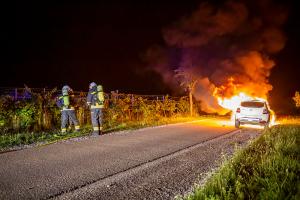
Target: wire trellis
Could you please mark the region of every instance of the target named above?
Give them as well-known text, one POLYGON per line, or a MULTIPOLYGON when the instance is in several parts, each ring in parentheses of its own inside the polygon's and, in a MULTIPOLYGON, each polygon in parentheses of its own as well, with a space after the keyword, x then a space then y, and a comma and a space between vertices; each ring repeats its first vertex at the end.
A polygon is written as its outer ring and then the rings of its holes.
MULTIPOLYGON (((53 89, 47 88, 30 88, 30 92, 25 88, 20 88, 4 87, 0 87, 0 96, 11 96, 15 101, 31 99, 33 97, 32 96, 31 92, 36 93, 40 93, 40 94, 49 92, 53 91, 53 89)), ((128 96, 131 96, 132 100, 141 97, 144 99, 154 101, 163 101, 167 98, 168 98, 175 101, 180 99, 182 97, 178 97, 166 95, 147 95, 133 94, 119 93, 115 91, 111 91, 110 93, 105 93, 105 98, 109 100, 121 99, 128 98, 128 96)), ((85 99, 87 95, 87 92, 79 91, 74 91, 74 94, 76 98, 85 99)), ((56 90, 53 94, 53 98, 61 94, 61 90, 56 90)))

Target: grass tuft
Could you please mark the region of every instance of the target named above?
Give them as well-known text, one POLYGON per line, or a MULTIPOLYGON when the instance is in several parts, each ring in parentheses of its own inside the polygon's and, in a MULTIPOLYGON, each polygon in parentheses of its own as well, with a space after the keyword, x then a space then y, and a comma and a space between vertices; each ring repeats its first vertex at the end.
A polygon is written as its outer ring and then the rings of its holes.
POLYGON ((192 194, 185 198, 189 200, 202 199, 300 199, 300 125, 279 125, 267 130, 257 139, 249 145, 246 149, 238 151, 231 160, 226 161, 217 173, 214 174, 207 182, 204 186, 196 188, 193 194, 192 194))

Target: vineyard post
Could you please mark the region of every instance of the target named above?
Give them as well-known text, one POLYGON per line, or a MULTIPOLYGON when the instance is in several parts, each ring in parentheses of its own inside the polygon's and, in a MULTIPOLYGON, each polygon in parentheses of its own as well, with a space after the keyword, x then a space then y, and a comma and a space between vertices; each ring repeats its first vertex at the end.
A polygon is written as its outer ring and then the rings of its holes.
POLYGON ((180 86, 184 88, 189 94, 190 112, 190 116, 193 116, 193 93, 195 88, 198 81, 198 78, 193 75, 192 73, 181 68, 175 70, 175 78, 178 78, 180 82, 180 86))
POLYGON ((16 87, 15 89, 15 90, 14 94, 15 92, 14 96, 14 100, 17 101, 18 96, 18 92, 16 87))
POLYGON ((189 97, 190 111, 190 115, 192 118, 193 114, 193 102, 192 89, 189 89, 189 97))

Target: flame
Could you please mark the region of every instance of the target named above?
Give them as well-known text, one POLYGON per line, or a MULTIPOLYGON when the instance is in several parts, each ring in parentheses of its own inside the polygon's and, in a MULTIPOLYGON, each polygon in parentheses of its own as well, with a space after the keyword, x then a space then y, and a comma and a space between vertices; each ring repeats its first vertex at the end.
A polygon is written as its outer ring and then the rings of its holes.
POLYGON ((221 107, 231 111, 232 112, 231 119, 232 123, 234 123, 234 118, 237 107, 239 106, 242 101, 253 100, 258 100, 265 101, 267 104, 270 110, 271 116, 270 122, 270 126, 277 124, 275 118, 276 120, 276 117, 275 112, 271 109, 270 108, 267 98, 255 96, 256 95, 251 95, 246 91, 252 91, 248 88, 244 88, 239 85, 234 83, 234 78, 230 77, 226 85, 223 85, 214 89, 213 96, 217 99, 218 103, 221 107))

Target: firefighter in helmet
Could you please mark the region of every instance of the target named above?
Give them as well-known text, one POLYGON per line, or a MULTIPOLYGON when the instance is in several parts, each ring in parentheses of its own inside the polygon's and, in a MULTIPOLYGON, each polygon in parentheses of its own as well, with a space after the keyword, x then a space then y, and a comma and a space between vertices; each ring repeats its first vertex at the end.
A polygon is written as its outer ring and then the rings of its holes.
POLYGON ((62 89, 62 95, 59 96, 57 103, 58 107, 61 108, 61 132, 64 133, 67 131, 67 127, 71 124, 74 124, 75 128, 75 131, 80 131, 80 128, 78 119, 77 119, 75 110, 74 105, 74 96, 73 91, 68 85, 64 85, 62 89))
POLYGON ((100 85, 95 84, 97 83, 92 82, 89 86, 89 91, 87 97, 87 103, 89 107, 90 105, 91 115, 91 119, 93 128, 93 132, 92 135, 96 136, 101 134, 103 130, 103 114, 102 110, 104 106, 104 96, 103 87, 100 85))

